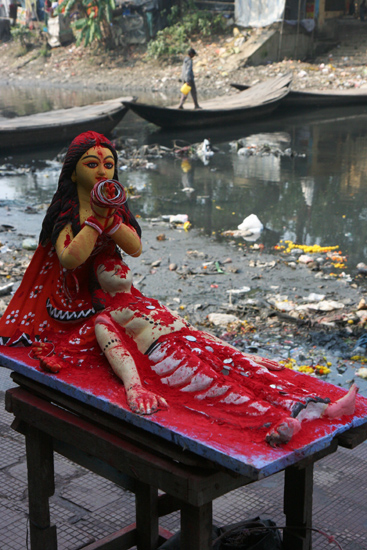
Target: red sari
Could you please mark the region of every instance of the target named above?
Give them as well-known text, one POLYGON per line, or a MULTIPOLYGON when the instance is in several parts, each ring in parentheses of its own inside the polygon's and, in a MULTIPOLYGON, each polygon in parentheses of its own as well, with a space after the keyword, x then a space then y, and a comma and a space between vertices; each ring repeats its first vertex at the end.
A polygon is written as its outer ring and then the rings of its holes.
POLYGON ((30 345, 35 341, 51 341, 53 337, 62 335, 69 332, 81 324, 95 313, 90 287, 96 253, 109 244, 99 237, 93 254, 79 267, 74 270, 67 270, 61 266, 54 247, 49 243, 45 246, 39 245, 23 277, 21 284, 0 320, 0 345, 12 346, 17 345, 30 345))

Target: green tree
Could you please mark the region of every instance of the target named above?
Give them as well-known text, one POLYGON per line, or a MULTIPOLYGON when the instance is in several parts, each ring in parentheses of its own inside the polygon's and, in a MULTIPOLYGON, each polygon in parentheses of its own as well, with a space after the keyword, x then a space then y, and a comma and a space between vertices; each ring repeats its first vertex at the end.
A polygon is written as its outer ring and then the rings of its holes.
POLYGON ((186 51, 190 44, 191 39, 196 36, 199 37, 208 37, 218 33, 222 34, 227 28, 226 22, 221 14, 215 15, 209 11, 205 10, 198 10, 193 0, 180 0, 180 2, 172 7, 167 19, 169 26, 158 32, 154 40, 151 40, 148 45, 148 56, 155 58, 179 55, 186 51))
POLYGON ((112 32, 111 27, 113 11, 115 8, 115 0, 63 0, 57 9, 57 13, 62 13, 66 16, 72 15, 74 11, 79 13, 79 18, 71 24, 77 32, 77 45, 79 45, 83 40, 85 47, 95 41, 103 43, 108 46, 112 44, 112 32))

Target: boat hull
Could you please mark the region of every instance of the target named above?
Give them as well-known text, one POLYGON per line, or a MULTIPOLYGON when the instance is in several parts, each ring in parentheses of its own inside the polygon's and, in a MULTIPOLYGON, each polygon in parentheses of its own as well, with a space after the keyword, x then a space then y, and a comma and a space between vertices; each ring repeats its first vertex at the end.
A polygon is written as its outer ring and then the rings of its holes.
MULTIPOLYGON (((313 89, 298 91, 300 90, 290 90, 286 97, 284 99, 281 107, 287 109, 290 107, 300 109, 331 107, 341 107, 355 105, 367 105, 367 88, 362 88, 343 90, 317 90, 313 89)), ((234 83, 230 85, 241 92, 249 89, 250 86, 234 83)))
POLYGON ((112 100, 78 108, 62 109, 8 120, 0 124, 0 148, 6 151, 20 147, 35 148, 42 146, 71 141, 80 133, 91 130, 108 135, 127 113, 128 107, 123 104, 122 100, 134 98, 121 98, 117 100, 112 100))
POLYGON ((290 73, 279 76, 258 84, 248 90, 233 95, 216 97, 201 103, 201 109, 197 109, 187 106, 183 109, 138 103, 124 102, 127 107, 144 119, 164 129, 183 129, 192 128, 197 129, 209 127, 219 127, 236 125, 245 123, 271 113, 277 108, 288 93, 292 77, 290 73))
POLYGON ((257 107, 229 110, 181 110, 149 105, 145 104, 125 103, 129 109, 144 119, 164 129, 185 128, 199 128, 239 124, 255 119, 273 112, 279 106, 281 100, 257 107))

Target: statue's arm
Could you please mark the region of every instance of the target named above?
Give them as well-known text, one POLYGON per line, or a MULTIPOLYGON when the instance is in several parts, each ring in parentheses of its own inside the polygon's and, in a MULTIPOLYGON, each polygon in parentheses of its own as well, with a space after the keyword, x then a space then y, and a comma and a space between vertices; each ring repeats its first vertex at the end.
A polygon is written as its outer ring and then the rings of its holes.
POLYGON ((96 242, 99 234, 96 230, 86 224, 75 237, 70 224, 67 224, 60 233, 57 239, 55 247, 57 255, 62 266, 67 269, 74 269, 84 263, 93 251, 96 242))
POLYGON ((122 222, 121 222, 117 230, 113 232, 110 236, 119 247, 127 254, 136 257, 140 256, 142 249, 142 245, 141 240, 134 228, 131 227, 122 222))

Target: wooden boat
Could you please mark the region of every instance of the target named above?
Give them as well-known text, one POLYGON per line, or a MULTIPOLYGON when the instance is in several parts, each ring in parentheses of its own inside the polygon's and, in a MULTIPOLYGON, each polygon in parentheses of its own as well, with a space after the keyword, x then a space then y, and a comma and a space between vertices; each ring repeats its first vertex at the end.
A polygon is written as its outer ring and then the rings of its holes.
MULTIPOLYGON (((284 99, 282 103, 282 107, 288 108, 290 107, 299 109, 328 107, 342 107, 352 105, 367 105, 367 87, 365 88, 354 88, 342 90, 338 89, 325 90, 315 89, 308 89, 300 91, 296 90, 290 90, 288 94, 284 99)), ((232 83, 231 86, 242 92, 251 88, 250 86, 242 84, 232 83)))
POLYGON ((124 104, 141 117, 146 120, 166 129, 175 128, 199 128, 213 126, 229 125, 243 123, 273 112, 287 95, 292 78, 290 74, 268 80, 252 87, 247 90, 231 96, 223 96, 201 102, 202 109, 196 109, 185 105, 184 109, 178 109, 178 105, 168 107, 125 101, 124 104))
POLYGON ((80 107, 73 107, 66 109, 61 109, 0 121, 0 149, 11 149, 21 147, 33 147, 65 141, 70 141, 79 134, 85 131, 92 130, 105 134, 109 133, 121 120, 129 109, 123 102, 134 102, 134 97, 121 97, 114 99, 103 101, 80 107))

